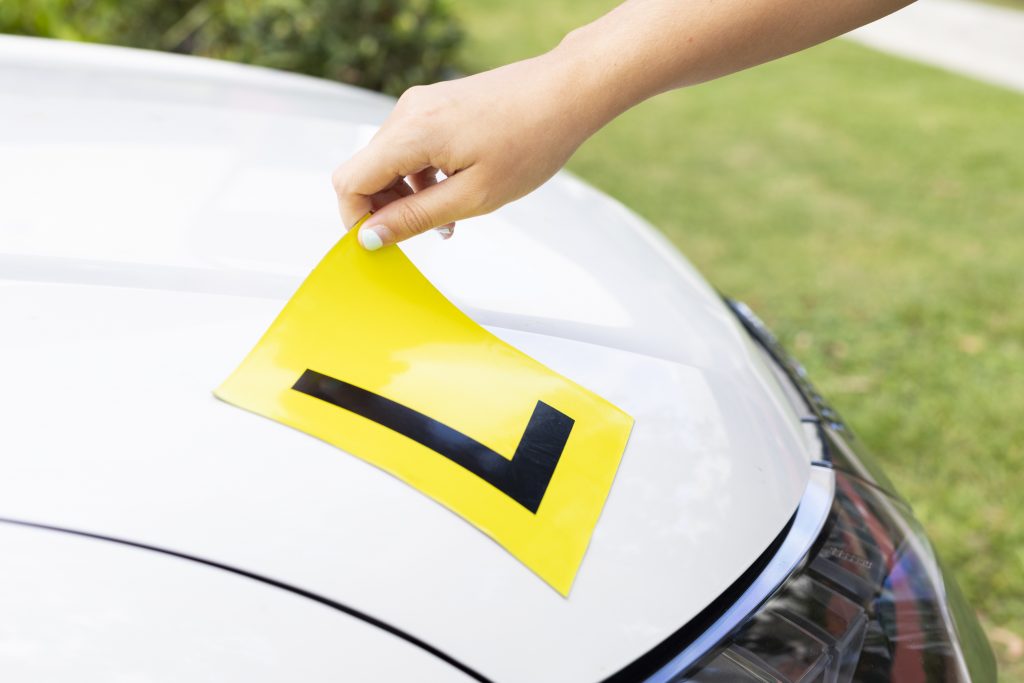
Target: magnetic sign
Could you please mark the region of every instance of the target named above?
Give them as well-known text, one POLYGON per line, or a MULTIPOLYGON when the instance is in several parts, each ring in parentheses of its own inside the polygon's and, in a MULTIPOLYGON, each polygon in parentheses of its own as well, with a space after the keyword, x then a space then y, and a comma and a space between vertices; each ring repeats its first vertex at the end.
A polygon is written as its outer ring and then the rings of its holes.
POLYGON ((370 253, 357 246, 355 228, 337 244, 307 278, 248 356, 214 394, 223 400, 307 432, 381 468, 451 509, 494 539, 561 594, 567 596, 616 473, 633 421, 625 412, 495 337, 458 310, 420 273, 397 246, 370 253))

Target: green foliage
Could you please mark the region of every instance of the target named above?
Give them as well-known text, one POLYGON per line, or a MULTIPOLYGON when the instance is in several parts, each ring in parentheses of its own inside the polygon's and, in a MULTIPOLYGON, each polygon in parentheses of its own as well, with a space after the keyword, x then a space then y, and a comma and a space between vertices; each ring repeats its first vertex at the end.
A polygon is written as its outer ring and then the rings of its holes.
POLYGON ((201 55, 306 73, 396 94, 410 86, 440 79, 462 37, 460 29, 443 0, 130 0, 3 0, 0 4, 0 32, 96 42, 201 55))

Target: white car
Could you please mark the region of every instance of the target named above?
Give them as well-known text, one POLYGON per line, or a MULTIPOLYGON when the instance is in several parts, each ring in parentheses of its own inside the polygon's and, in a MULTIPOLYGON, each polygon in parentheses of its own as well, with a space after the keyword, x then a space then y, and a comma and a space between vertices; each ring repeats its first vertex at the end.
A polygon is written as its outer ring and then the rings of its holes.
POLYGON ((973 615, 937 562, 912 513, 748 308, 721 298, 658 233, 618 203, 566 174, 495 214, 463 222, 451 242, 425 235, 402 246, 419 268, 474 320, 519 349, 626 410, 637 420, 571 593, 565 599, 465 520, 380 469, 307 435, 216 400, 210 392, 250 349, 307 273, 341 235, 329 178, 333 167, 366 142, 394 105, 388 97, 316 79, 203 59, 7 36, 0 43, 0 678, 5 681, 487 681, 517 683, 624 681, 993 681, 995 661, 973 615))

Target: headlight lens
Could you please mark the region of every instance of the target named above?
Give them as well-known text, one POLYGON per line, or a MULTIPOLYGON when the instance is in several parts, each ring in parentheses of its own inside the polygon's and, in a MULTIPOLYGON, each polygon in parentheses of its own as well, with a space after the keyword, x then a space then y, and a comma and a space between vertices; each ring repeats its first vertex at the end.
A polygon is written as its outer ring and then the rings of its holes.
POLYGON ((947 595, 933 552, 907 509, 877 488, 837 471, 835 497, 826 526, 803 566, 736 632, 687 673, 675 679, 704 682, 741 681, 842 683, 848 681, 950 681, 971 680, 961 649, 955 620, 950 613, 948 600, 959 600, 959 594, 947 595))

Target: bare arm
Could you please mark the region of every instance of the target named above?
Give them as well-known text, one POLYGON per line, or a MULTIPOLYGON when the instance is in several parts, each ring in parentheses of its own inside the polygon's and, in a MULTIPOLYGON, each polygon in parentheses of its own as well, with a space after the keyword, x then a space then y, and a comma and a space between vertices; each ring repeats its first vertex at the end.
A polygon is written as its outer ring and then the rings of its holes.
POLYGON ((435 227, 451 227, 454 221, 489 212, 532 191, 560 169, 580 144, 623 111, 659 93, 717 78, 800 50, 846 32, 907 5, 910 0, 832 0, 824 4, 802 0, 628 0, 605 16, 570 33, 556 48, 543 55, 469 77, 408 90, 371 143, 335 171, 333 179, 343 220, 349 227, 373 208, 375 213, 360 230, 360 243, 371 249, 402 240, 435 227), (436 183, 437 169, 448 178, 436 183))

